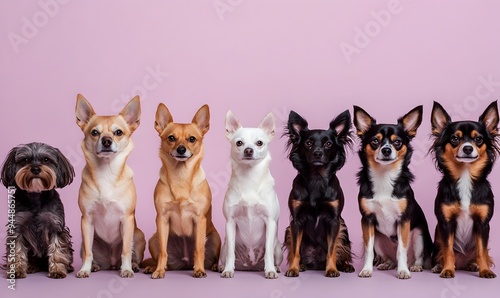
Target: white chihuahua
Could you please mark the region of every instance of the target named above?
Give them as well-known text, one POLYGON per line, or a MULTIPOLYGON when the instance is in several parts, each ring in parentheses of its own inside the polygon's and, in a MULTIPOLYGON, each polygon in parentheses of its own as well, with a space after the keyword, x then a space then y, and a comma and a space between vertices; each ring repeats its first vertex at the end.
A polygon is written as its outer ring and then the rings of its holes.
POLYGON ((271 158, 268 148, 269 142, 273 139, 275 126, 273 113, 269 113, 262 121, 258 128, 243 128, 232 112, 228 111, 226 118, 226 136, 231 144, 231 155, 232 173, 223 204, 223 212, 226 219, 226 236, 221 252, 222 272, 220 277, 229 278, 234 277, 234 270, 265 271, 265 277, 271 279, 277 278, 280 271, 279 267, 283 259, 281 245, 277 234, 278 219, 280 213, 278 199, 274 189, 274 180, 270 173, 269 167, 271 158))

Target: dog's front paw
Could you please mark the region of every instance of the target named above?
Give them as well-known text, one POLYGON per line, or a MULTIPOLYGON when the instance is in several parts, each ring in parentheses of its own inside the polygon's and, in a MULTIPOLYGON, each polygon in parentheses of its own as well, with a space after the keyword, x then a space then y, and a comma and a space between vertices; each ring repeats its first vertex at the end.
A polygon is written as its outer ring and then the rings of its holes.
POLYGON ((477 263, 472 263, 468 265, 466 269, 468 271, 474 272, 478 272, 479 271, 479 267, 477 263))
POLYGON ((330 269, 326 271, 325 276, 328 277, 338 277, 340 276, 340 272, 338 270, 330 269))
POLYGON ((136 273, 140 271, 140 267, 139 266, 136 262, 132 262, 132 270, 135 274, 136 273))
POLYGON ((203 278, 207 277, 207 275, 205 271, 203 270, 194 270, 193 277, 198 278, 203 278))
POLYGON ((281 273, 281 269, 280 266, 275 266, 275 269, 277 273, 281 273))
POLYGON ((441 273, 441 272, 443 268, 444 267, 440 264, 436 264, 431 270, 432 273, 441 273))
POLYGON ((156 270, 156 266, 149 266, 145 267, 145 268, 143 272, 145 274, 151 274, 156 270))
POLYGON ((289 269, 285 272, 285 276, 288 277, 298 277, 299 275, 299 270, 297 269, 289 269))
POLYGON ((265 274, 265 278, 268 279, 277 279, 278 277, 278 273, 274 270, 269 270, 271 271, 266 271, 265 274))
POLYGON ((351 273, 355 271, 355 269, 353 265, 351 264, 347 264, 339 268, 340 271, 342 271, 346 273, 351 273))
POLYGON ((410 271, 413 272, 422 272, 423 270, 423 266, 421 265, 414 265, 410 267, 410 271))
POLYGON ((479 272, 479 277, 484 278, 496 278, 496 274, 492 271, 489 269, 485 269, 487 270, 483 270, 479 272))
POLYGON ((15 273, 15 278, 18 279, 22 279, 27 277, 27 271, 23 270, 17 270, 15 273))
POLYGON ((67 272, 63 271, 51 271, 53 272, 49 272, 48 275, 49 278, 57 279, 61 279, 66 278, 67 274, 67 272))
POLYGON ((100 266, 96 264, 92 264, 91 268, 91 272, 97 272, 101 270, 100 266))
POLYGON ((80 270, 76 275, 77 278, 86 278, 90 277, 90 271, 88 270, 80 270))
POLYGON ((226 270, 222 272, 221 275, 222 278, 233 278, 234 276, 234 270, 226 270))
POLYGON ((134 272, 131 270, 121 270, 120 273, 120 277, 125 278, 130 278, 134 277, 134 272))
POLYGON ((152 280, 153 279, 157 279, 164 278, 165 276, 165 270, 163 269, 159 269, 155 270, 151 275, 152 280))
POLYGON ((402 270, 398 271, 398 273, 397 278, 400 279, 410 279, 411 277, 411 273, 407 270, 402 270))
POLYGON ((223 269, 219 267, 217 263, 211 266, 211 271, 214 272, 221 272, 222 270, 223 269))
POLYGON ((455 277, 455 273, 454 270, 450 269, 445 269, 440 273, 440 277, 443 278, 453 278, 455 277))
POLYGON ((383 271, 387 270, 391 270, 395 268, 397 266, 391 261, 387 261, 382 263, 377 266, 377 269, 383 271))
POLYGON ((37 266, 33 264, 29 264, 27 269, 27 273, 30 274, 35 273, 40 271, 40 268, 37 266))
POLYGON ((366 270, 362 270, 358 275, 359 277, 364 278, 368 278, 372 276, 372 270, 370 270, 364 269, 366 270))

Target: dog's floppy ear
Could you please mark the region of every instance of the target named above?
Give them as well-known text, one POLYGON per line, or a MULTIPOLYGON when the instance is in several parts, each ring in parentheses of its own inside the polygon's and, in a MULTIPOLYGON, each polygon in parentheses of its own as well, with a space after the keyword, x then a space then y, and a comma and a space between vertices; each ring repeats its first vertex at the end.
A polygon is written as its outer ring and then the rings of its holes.
POLYGON ((73 179, 75 175, 74 169, 70 162, 62 153, 59 149, 55 148, 53 148, 56 154, 57 158, 57 174, 56 187, 58 188, 62 188, 72 183, 73 179))
POLYGON ((422 105, 419 105, 402 117, 398 119, 398 124, 402 125, 405 131, 410 138, 416 137, 416 133, 418 128, 421 124, 422 121, 423 107, 422 105))
POLYGON ((170 123, 173 122, 173 118, 170 112, 166 106, 162 103, 160 103, 157 108, 155 120, 155 128, 157 132, 161 135, 166 126, 170 123))
POLYGON ((11 149, 2 165, 1 176, 1 180, 4 186, 7 187, 12 186, 16 186, 15 179, 16 173, 16 169, 15 158, 17 151, 18 147, 13 147, 15 148, 11 149))
POLYGON ((446 126, 451 122, 451 118, 447 112, 444 109, 438 102, 434 101, 433 106, 432 112, 431 113, 431 117, 432 135, 436 136, 441 134, 446 126))
POLYGON ((288 124, 287 122, 288 134, 291 142, 295 144, 300 142, 300 135, 302 131, 308 130, 308 122, 297 113, 296 112, 292 110, 289 115, 288 124))
POLYGON ((86 100, 84 96, 78 93, 77 97, 76 108, 75 106, 76 121, 77 125, 83 130, 85 126, 89 121, 95 114, 95 112, 93 108, 90 103, 86 100))
POLYGON ((479 122, 483 123, 487 129, 489 133, 495 136, 498 134, 498 128, 499 116, 498 112, 497 101, 495 101, 490 104, 479 118, 479 122))
POLYGON ((334 131, 337 135, 339 139, 342 139, 348 136, 350 128, 351 128, 351 118, 349 110, 346 110, 340 114, 334 119, 329 123, 330 130, 334 131))
POLYGON ((240 128, 242 127, 240 123, 231 110, 228 110, 227 115, 226 113, 225 128, 226 132, 225 134, 227 139, 230 139, 234 133, 235 132, 240 128))
POLYGON ((356 134, 361 137, 362 136, 373 126, 376 125, 376 119, 375 119, 369 115, 366 111, 358 106, 354 105, 353 107, 354 111, 354 125, 356 128, 356 134))
POLYGON ((274 137, 275 133, 275 123, 274 116, 272 112, 270 112, 265 116, 259 125, 259 129, 260 128, 265 131, 269 138, 270 139, 272 139, 274 137))
POLYGON ((209 107, 206 103, 198 110, 192 120, 192 123, 197 125, 203 136, 204 135, 208 132, 208 131, 210 127, 210 114, 209 107))
POLYGON ((132 98, 122 110, 119 114, 122 116, 130 127, 133 133, 134 130, 135 131, 140 124, 141 111, 140 100, 140 96, 136 96, 132 98))

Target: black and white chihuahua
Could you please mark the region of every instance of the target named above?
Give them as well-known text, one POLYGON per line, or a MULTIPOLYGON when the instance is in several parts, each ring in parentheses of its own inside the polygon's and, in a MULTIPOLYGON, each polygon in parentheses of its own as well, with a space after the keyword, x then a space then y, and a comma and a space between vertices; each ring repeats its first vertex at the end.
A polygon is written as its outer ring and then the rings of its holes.
POLYGON ((479 272, 479 276, 483 278, 495 278, 495 274, 491 269, 493 262, 488 253, 488 244, 490 227, 489 223, 492 217, 494 208, 494 197, 487 176, 491 171, 498 152, 498 128, 499 116, 496 100, 489 105, 477 121, 462 121, 452 122, 451 117, 439 103, 434 102, 431 118, 432 132, 434 143, 430 150, 434 155, 438 170, 443 173, 443 177, 439 184, 435 204, 435 212, 438 222, 435 233, 435 244, 436 250, 433 257, 435 265, 432 271, 444 278, 452 278, 455 274, 455 269, 464 269, 470 271, 479 272))
POLYGON ((349 111, 345 111, 331 121, 328 130, 309 129, 307 121, 295 112, 291 110, 285 134, 289 137, 287 145, 289 152, 289 158, 298 174, 294 180, 288 203, 291 216, 290 226, 286 230, 285 241, 284 245, 288 251, 288 263, 289 267, 285 274, 289 277, 297 277, 301 270, 326 268, 325 276, 330 277, 336 277, 340 275, 339 271, 348 272, 353 272, 351 246, 346 226, 341 214, 344 204, 344 196, 336 172, 343 167, 346 157, 345 147, 351 142, 350 135, 351 119, 349 111))
POLYGON ((359 207, 362 217, 362 224, 365 264, 358 276, 363 277, 371 277, 374 263, 379 270, 389 270, 397 267, 397 277, 401 279, 407 279, 411 277, 410 271, 417 272, 431 268, 432 243, 426 219, 422 210, 415 199, 413 190, 410 185, 414 178, 409 168, 413 149, 410 142, 415 136, 422 119, 423 106, 418 106, 399 119, 396 124, 378 124, 364 109, 354 105, 354 124, 361 141, 359 155, 362 165, 361 169, 358 173, 358 183, 360 187, 358 198, 359 207))

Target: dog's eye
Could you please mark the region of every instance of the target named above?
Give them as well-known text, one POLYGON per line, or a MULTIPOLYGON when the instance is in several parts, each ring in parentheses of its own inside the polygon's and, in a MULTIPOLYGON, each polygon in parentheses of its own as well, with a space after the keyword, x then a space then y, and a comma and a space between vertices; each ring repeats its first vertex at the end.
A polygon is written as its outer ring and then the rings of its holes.
POLYGON ((450 140, 450 142, 453 146, 457 146, 459 143, 460 139, 457 137, 459 136, 453 135, 450 140))
POLYGON ((43 161, 44 162, 46 163, 50 161, 49 160, 48 158, 44 158, 43 161))
POLYGON ((168 136, 168 140, 171 142, 175 142, 175 137, 173 135, 169 135, 171 136, 168 136))
POLYGON ((117 136, 122 136, 123 135, 123 131, 121 130, 117 130, 113 133, 117 136))
POLYGON ((311 146, 312 148, 313 142, 311 140, 307 140, 305 143, 306 147, 310 148, 311 146))
POLYGON ((95 129, 91 131, 91 135, 94 136, 98 136, 99 134, 99 132, 95 129))
POLYGON ((259 147, 263 145, 263 142, 259 140, 259 141, 256 142, 256 145, 259 146, 259 147))
POLYGON ((31 160, 29 158, 25 158, 24 157, 23 162, 27 163, 31 160))
POLYGON ((403 143, 399 140, 395 140, 393 143, 393 146, 397 149, 401 148, 402 144, 403 143))
POLYGON ((481 146, 482 145, 484 141, 482 137, 481 136, 477 136, 476 138, 475 136, 475 141, 478 146, 481 146))
POLYGON ((237 141, 236 144, 236 146, 241 147, 243 144, 243 142, 241 141, 237 141))
POLYGON ((190 143, 194 143, 196 140, 196 139, 194 136, 190 136, 192 137, 188 137, 190 138, 188 139, 190 143))
POLYGON ((327 141, 324 146, 325 146, 326 149, 330 149, 332 147, 333 143, 331 141, 327 141))
POLYGON ((378 139, 377 138, 373 138, 371 141, 371 145, 374 147, 378 147, 379 143, 380 143, 378 139))

